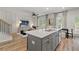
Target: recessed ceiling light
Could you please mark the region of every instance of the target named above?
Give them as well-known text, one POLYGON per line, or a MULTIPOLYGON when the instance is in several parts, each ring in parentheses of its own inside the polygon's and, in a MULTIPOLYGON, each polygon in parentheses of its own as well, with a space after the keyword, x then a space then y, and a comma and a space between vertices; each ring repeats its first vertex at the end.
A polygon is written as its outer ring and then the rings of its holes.
POLYGON ((49 8, 46 8, 46 10, 49 10, 49 8))
POLYGON ((65 9, 65 7, 62 7, 62 9, 65 9))

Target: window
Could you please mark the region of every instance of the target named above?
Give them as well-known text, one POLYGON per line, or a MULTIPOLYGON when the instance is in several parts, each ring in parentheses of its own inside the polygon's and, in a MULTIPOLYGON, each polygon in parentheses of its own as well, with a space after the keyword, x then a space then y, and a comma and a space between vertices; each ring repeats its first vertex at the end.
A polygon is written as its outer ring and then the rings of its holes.
POLYGON ((59 28, 63 27, 64 25, 64 17, 63 13, 58 13, 56 16, 56 27, 59 28))
POLYGON ((74 31, 76 34, 79 33, 79 16, 75 17, 75 23, 74 21, 75 31, 74 31))
POLYGON ((38 19, 38 28, 41 28, 39 29, 44 28, 46 27, 46 16, 39 16, 38 19))
POLYGON ((75 20, 75 26, 78 27, 79 27, 79 17, 76 17, 75 20))
POLYGON ((0 21, 0 33, 1 31, 1 19, 0 21))

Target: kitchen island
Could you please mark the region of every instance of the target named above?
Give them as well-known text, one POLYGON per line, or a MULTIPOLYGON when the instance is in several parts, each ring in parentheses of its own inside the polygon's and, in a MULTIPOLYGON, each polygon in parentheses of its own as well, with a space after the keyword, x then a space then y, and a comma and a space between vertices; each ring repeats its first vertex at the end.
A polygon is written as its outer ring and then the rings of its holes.
POLYGON ((59 31, 62 29, 52 29, 50 30, 41 29, 37 30, 34 30, 25 32, 28 34, 28 41, 27 39, 28 43, 28 51, 54 51, 57 46, 59 43, 59 31))

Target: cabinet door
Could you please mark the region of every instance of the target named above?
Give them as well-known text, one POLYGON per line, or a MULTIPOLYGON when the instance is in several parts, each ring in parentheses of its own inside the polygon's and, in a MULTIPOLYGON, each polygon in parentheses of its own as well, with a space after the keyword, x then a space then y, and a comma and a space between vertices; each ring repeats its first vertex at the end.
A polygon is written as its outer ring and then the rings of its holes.
POLYGON ((43 45, 42 46, 42 50, 45 51, 52 51, 51 46, 51 39, 47 39, 43 45))
POLYGON ((56 47, 59 43, 59 33, 57 31, 56 36, 56 47))
POLYGON ((53 33, 52 44, 52 50, 54 51, 56 47, 55 35, 53 33))
POLYGON ((57 46, 59 42, 57 34, 55 37, 55 45, 57 48, 57 46))
POLYGON ((28 50, 31 51, 41 51, 42 50, 41 45, 41 39, 33 36, 32 35, 28 35, 28 50))
POLYGON ((52 34, 53 38, 52 39, 52 48, 54 51, 57 46, 59 42, 59 37, 58 32, 56 32, 52 34))

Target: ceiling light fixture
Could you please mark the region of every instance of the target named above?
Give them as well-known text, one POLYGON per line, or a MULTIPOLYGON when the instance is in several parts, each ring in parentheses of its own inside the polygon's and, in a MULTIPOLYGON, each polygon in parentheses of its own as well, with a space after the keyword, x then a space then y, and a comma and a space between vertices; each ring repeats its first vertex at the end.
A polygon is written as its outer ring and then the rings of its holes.
POLYGON ((62 7, 62 9, 65 9, 65 7, 62 7))
POLYGON ((49 10, 49 8, 46 8, 46 10, 49 10))

